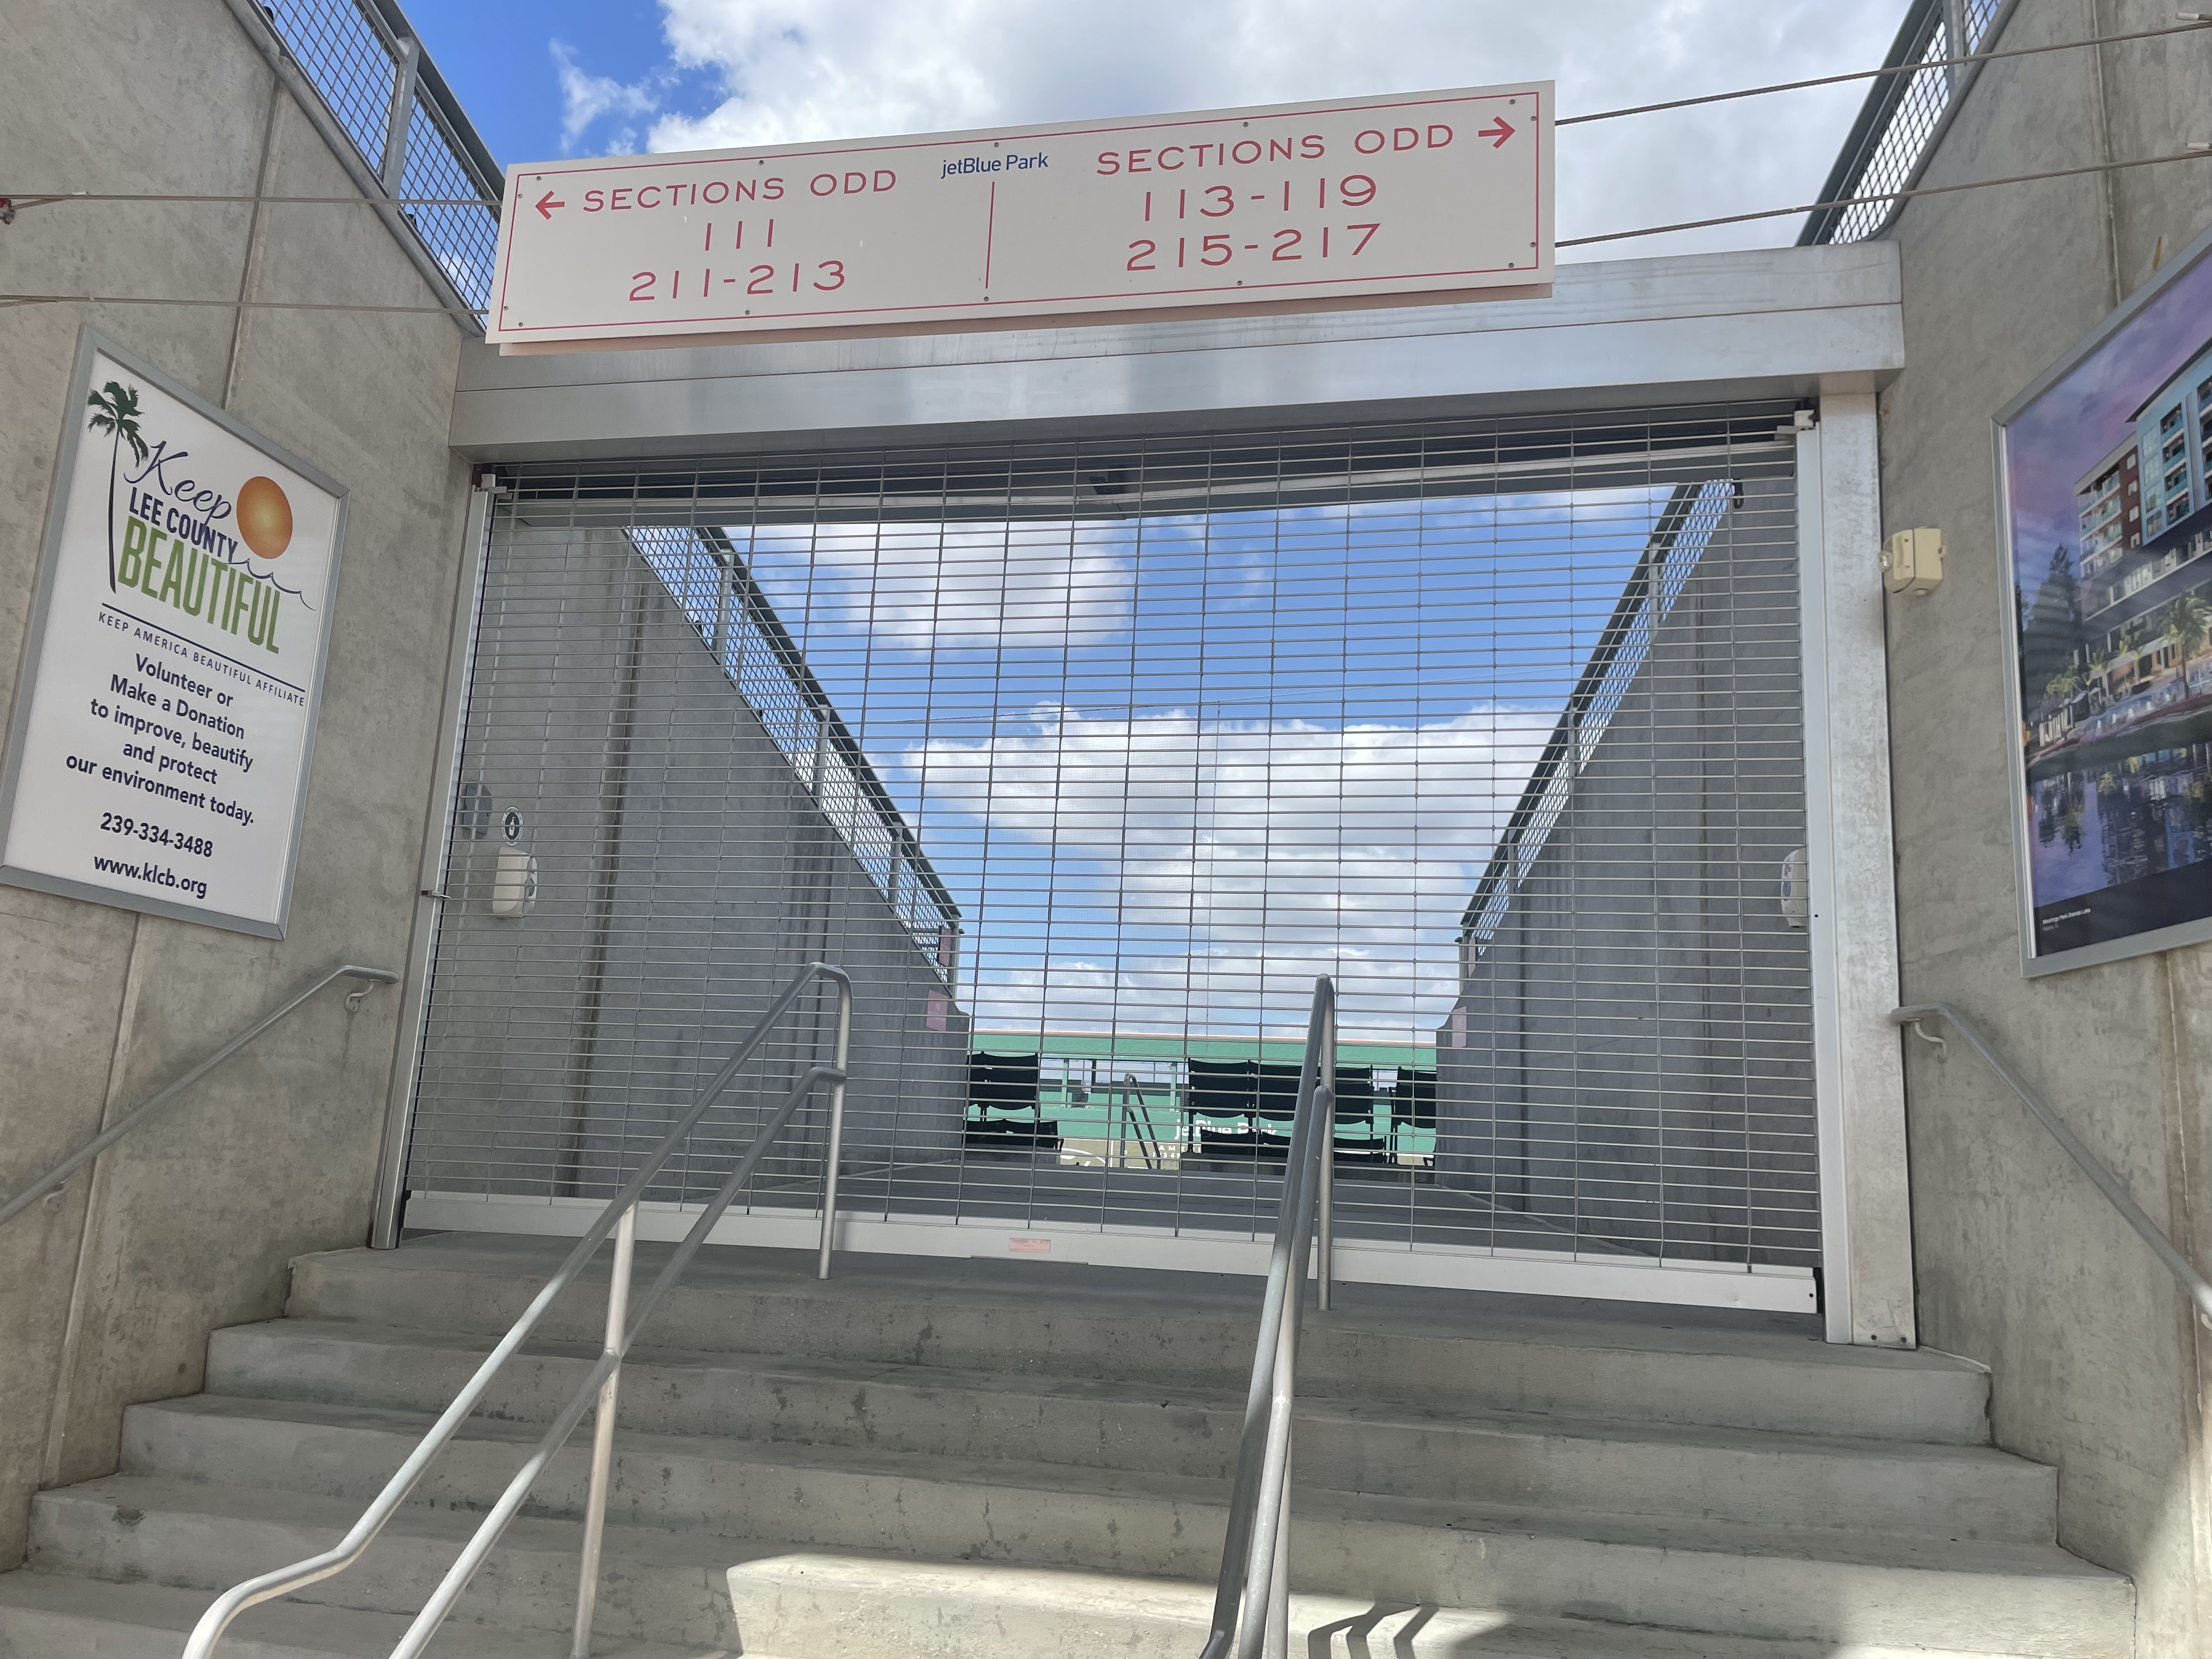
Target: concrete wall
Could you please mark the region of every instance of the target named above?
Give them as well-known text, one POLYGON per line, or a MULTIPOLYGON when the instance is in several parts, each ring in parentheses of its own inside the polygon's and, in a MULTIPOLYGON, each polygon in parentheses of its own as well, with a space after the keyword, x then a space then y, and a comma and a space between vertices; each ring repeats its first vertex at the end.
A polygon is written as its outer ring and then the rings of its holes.
MULTIPOLYGON (((493 538, 463 754, 463 781, 488 791, 487 835, 456 837, 411 1147, 410 1186, 422 1190, 605 1196, 687 1107, 776 991, 807 960, 829 960, 853 974, 857 994, 844 1156, 850 1165, 957 1153, 965 1101, 965 1019, 947 1006, 945 983, 653 569, 619 530, 501 527, 493 538), (490 908, 509 810, 539 866, 539 896, 528 915, 499 916, 490 908)), ((793 1011, 763 1061, 750 1066, 696 1137, 654 1198, 703 1200, 812 1057, 829 1058, 831 1013, 827 997, 793 1011)), ((783 1139, 758 1184, 818 1188, 818 1111, 783 1139)))
MULTIPOLYGON (((2018 728, 2003 704, 2010 603, 1999 570, 1990 417, 2150 275, 2160 240, 2168 256, 2212 220, 2212 163, 2192 161, 1923 199, 1907 206, 1894 233, 1902 257, 1907 368, 1881 399, 1885 529, 1940 526, 1950 546, 1946 586, 1932 598, 1888 601, 1902 975, 1906 1000, 1951 1000, 1976 1017, 2199 1262, 2212 1229, 2203 1162, 2212 1116, 2212 951, 2197 947, 2030 981, 2021 975, 2007 750, 2018 728)), ((2202 1405, 2207 1340, 2162 1270, 1975 1057, 1954 1042, 1946 1054, 1906 1040, 1919 1317, 1923 1340, 1994 1367, 1996 1436, 2005 1447, 2061 1467, 2061 1541, 2138 1580, 2142 1654, 2212 1653, 2202 1405)), ((2203 34, 2000 62, 1984 70, 1934 161, 1926 182, 1942 184, 2172 153, 2212 136, 2212 49, 2203 34)), ((1998 46, 2016 47, 2170 24, 2174 8, 2148 0, 2022 0, 1998 46)))
MULTIPOLYGON (((1704 546, 1656 633, 1490 945, 1466 966, 1457 1008, 1438 1030, 1438 1179, 1540 1224, 1512 1242, 1542 1248, 1543 1235, 1674 1258, 1814 1264, 1818 1247, 1808 936, 1784 925, 1777 894, 1782 860, 1806 839, 1792 477, 1762 469, 1704 546)), ((1664 570, 1694 552, 1687 536, 1675 543, 1664 570)))
MULTIPOLYGON (((461 331, 445 316, 65 304, 0 309, 0 689, 13 694, 80 324, 94 324, 351 488, 350 515, 289 939, 277 943, 0 886, 0 1189, 12 1190, 306 979, 340 959, 398 966, 407 943, 451 617, 464 476, 444 442, 461 331)), ((351 1016, 334 990, 72 1182, 58 1207, 36 1206, 0 1233, 0 1565, 19 1559, 28 1489, 112 1468, 123 1404, 196 1390, 210 1328, 276 1314, 293 1255, 363 1241, 394 1035, 394 997, 381 993, 351 1016)), ((96 191, 351 195, 349 179, 220 0, 82 0, 82 3, 6 7, 9 93, 0 100, 0 149, 14 185, 96 191)), ((362 209, 156 204, 30 207, 0 234, 8 289, 235 301, 239 297, 417 306, 438 302, 380 221, 362 209)))

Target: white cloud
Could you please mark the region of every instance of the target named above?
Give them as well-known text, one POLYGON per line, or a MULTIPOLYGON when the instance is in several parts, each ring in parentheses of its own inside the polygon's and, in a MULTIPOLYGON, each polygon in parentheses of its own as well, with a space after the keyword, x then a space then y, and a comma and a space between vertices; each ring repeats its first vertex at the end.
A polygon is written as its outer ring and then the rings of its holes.
POLYGON ((877 641, 908 650, 992 647, 1064 648, 1100 644, 1127 630, 1135 570, 1130 529, 1103 522, 1018 520, 1008 522, 822 526, 811 532, 760 532, 752 542, 751 565, 781 611, 805 616, 811 627, 825 622, 867 629, 877 641))
MULTIPOLYGON (((1569 114, 1877 65, 1902 13, 1903 0, 1585 0, 1542 9, 1508 0, 951 0, 927 8, 886 0, 661 0, 673 65, 717 78, 722 101, 702 112, 664 111, 650 133, 654 149, 748 145, 1364 94, 1548 76, 1559 81, 1561 108, 1569 114)), ((1559 135, 1562 238, 1804 201, 1819 187, 1865 88, 1855 84, 1567 129, 1559 135)), ((1601 247, 1583 258, 1787 243, 1798 222, 1785 219, 1601 247)))
MULTIPOLYGON (((563 100, 562 144, 565 153, 572 151, 585 131, 603 117, 611 114, 641 119, 658 111, 659 97, 648 83, 626 84, 609 77, 590 75, 579 65, 574 51, 557 39, 549 46, 557 68, 563 100)), ((627 126, 608 135, 607 153, 615 154, 636 149, 636 130, 627 126)))
POLYGON ((1108 718, 1054 707, 981 741, 928 740, 906 750, 899 768, 931 815, 958 811, 1106 878, 1094 891, 1112 915, 1085 920, 1084 897, 1055 898, 1071 921, 1042 967, 990 974, 976 989, 978 1024, 1064 1027, 1190 1024, 1193 1029, 1296 1020, 1318 972, 1340 975, 1347 1026, 1404 1037, 1438 1019, 1452 998, 1459 914, 1556 718, 1554 711, 1489 705, 1441 722, 1328 726, 1303 721, 1210 721, 1186 711, 1108 718), (1100 927, 1114 930, 1119 954, 1097 960, 1100 927))
MULTIPOLYGON (((1340 628, 1333 595, 1286 599, 1273 587, 1272 532, 1296 526, 1304 554, 1407 514, 1403 501, 1267 512, 1152 516, 1133 520, 901 521, 758 528, 747 555, 754 573, 833 682, 857 673, 883 691, 871 724, 924 723, 918 742, 876 747, 878 765, 911 803, 939 867, 976 883, 969 944, 982 969, 969 994, 982 1027, 1205 1030, 1296 1027, 1317 973, 1339 975, 1347 1030, 1402 1040, 1432 1028, 1455 996, 1457 921, 1558 713, 1495 691, 1445 720, 1224 719, 1218 704, 1132 711, 1052 700, 992 708, 957 667, 941 699, 928 653, 976 652, 1012 685, 1074 675, 1086 647, 1126 646, 1199 684, 1207 628, 1279 607, 1340 628), (1140 585, 1168 596, 1158 615, 1136 615, 1140 585), (1203 611, 1188 605, 1203 571, 1203 611)), ((1459 541, 1474 565, 1531 575, 1569 550, 1585 576, 1573 619, 1585 649, 1668 490, 1640 487, 1431 501, 1417 508, 1433 537, 1459 541)))

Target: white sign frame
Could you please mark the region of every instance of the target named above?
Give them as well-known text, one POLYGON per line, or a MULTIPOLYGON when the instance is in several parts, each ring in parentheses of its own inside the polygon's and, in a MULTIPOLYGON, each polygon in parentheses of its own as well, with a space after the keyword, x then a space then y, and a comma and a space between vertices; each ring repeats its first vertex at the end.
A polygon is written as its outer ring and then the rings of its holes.
MULTIPOLYGON (((349 492, 322 471, 278 445, 95 328, 82 326, 51 489, 32 611, 14 693, 4 763, 0 763, 0 883, 268 939, 284 938, 295 882, 325 675, 334 622, 349 492), (47 648, 66 645, 51 637, 61 562, 70 531, 70 509, 98 362, 103 357, 184 406, 191 413, 331 498, 329 541, 311 666, 299 684, 244 664, 255 673, 302 693, 296 785, 287 802, 281 874, 267 915, 228 910, 213 902, 194 902, 13 863, 15 818, 47 648)), ((144 857, 175 861, 159 845, 139 850, 144 857)), ((117 842, 118 852, 131 853, 128 837, 117 842)))
POLYGON ((507 173, 486 337, 507 354, 1104 324, 1547 296, 1555 273, 1554 83, 1541 82, 1038 125, 627 157, 574 158, 510 167, 507 173))

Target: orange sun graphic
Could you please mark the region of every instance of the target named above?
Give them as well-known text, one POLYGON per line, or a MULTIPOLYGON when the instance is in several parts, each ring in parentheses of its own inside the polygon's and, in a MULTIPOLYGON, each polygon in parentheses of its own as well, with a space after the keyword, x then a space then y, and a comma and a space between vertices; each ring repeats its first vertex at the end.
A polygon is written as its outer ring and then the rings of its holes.
POLYGON ((236 505, 237 520, 242 539, 256 556, 270 561, 285 552, 293 534, 292 508, 285 492, 275 480, 258 475, 247 480, 240 489, 236 505))

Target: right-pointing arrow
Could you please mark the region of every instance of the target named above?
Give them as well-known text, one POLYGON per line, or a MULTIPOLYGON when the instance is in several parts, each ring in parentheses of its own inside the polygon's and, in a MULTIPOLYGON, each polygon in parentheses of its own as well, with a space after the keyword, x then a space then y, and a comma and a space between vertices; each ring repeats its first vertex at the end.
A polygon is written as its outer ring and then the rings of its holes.
POLYGON ((1501 147, 1516 131, 1501 116, 1496 118, 1493 125, 1480 131, 1477 136, 1494 138, 1493 149, 1501 147))

